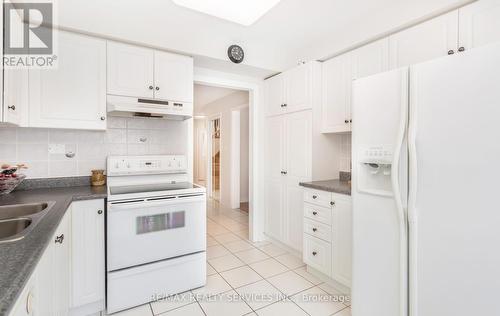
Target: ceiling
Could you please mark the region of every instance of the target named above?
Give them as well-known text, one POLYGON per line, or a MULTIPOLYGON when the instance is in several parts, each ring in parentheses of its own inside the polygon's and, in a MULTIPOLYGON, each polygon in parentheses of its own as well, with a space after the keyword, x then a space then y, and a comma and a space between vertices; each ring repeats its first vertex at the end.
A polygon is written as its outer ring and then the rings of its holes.
POLYGON ((207 105, 225 97, 231 94, 238 92, 239 90, 217 87, 209 86, 205 85, 195 84, 194 87, 194 102, 195 112, 198 113, 203 112, 204 107, 207 105))
POLYGON ((464 3, 471 0, 283 0, 252 25, 247 27, 210 16, 175 5, 171 0, 85 0, 65 0, 57 1, 58 19, 55 23, 64 28, 152 47, 190 55, 195 58, 195 65, 230 72, 257 77, 262 77, 291 68, 300 61, 323 59, 358 44, 385 34, 390 31, 396 29, 464 3), (227 47, 232 44, 239 44, 245 49, 245 61, 239 65, 230 64, 226 55, 227 47))

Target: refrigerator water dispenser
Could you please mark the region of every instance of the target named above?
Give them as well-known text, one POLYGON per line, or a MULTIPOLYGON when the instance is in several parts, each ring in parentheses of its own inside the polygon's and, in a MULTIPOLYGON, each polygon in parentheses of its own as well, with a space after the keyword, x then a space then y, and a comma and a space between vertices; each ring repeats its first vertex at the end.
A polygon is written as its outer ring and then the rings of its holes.
POLYGON ((391 180, 392 168, 393 150, 391 145, 377 145, 375 146, 366 146, 360 149, 358 154, 359 160, 359 169, 357 182, 358 186, 358 191, 377 195, 392 196, 392 182, 391 180))

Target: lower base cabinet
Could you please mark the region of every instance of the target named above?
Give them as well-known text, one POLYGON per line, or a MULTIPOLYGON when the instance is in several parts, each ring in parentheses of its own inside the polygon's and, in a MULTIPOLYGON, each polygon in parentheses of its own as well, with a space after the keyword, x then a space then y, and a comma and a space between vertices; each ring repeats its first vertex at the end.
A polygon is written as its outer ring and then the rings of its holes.
POLYGON ((343 285, 350 287, 351 283, 352 231, 352 208, 350 196, 309 189, 305 189, 304 194, 304 228, 303 241, 304 245, 303 256, 303 260, 307 265, 329 277, 343 285))
POLYGON ((73 202, 58 226, 38 264, 9 315, 14 316, 57 316, 80 315, 85 316, 95 314, 105 309, 105 284, 104 273, 105 267, 104 236, 104 200, 90 200, 73 202))

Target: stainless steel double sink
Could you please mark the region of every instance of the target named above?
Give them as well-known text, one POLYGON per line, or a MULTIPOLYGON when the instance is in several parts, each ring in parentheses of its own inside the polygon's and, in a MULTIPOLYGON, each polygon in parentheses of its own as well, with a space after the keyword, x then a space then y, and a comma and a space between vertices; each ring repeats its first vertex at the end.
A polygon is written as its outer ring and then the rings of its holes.
POLYGON ((54 204, 54 202, 40 202, 38 203, 17 204, 0 206, 0 243, 11 242, 17 241, 28 235, 54 204))

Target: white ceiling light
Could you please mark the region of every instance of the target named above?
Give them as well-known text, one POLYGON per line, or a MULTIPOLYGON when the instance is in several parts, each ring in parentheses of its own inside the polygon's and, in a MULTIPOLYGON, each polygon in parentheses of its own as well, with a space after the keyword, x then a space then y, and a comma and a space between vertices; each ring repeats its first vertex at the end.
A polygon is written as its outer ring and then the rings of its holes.
POLYGON ((247 26, 251 25, 277 4, 281 0, 174 0, 172 1, 178 5, 226 20, 247 26))

